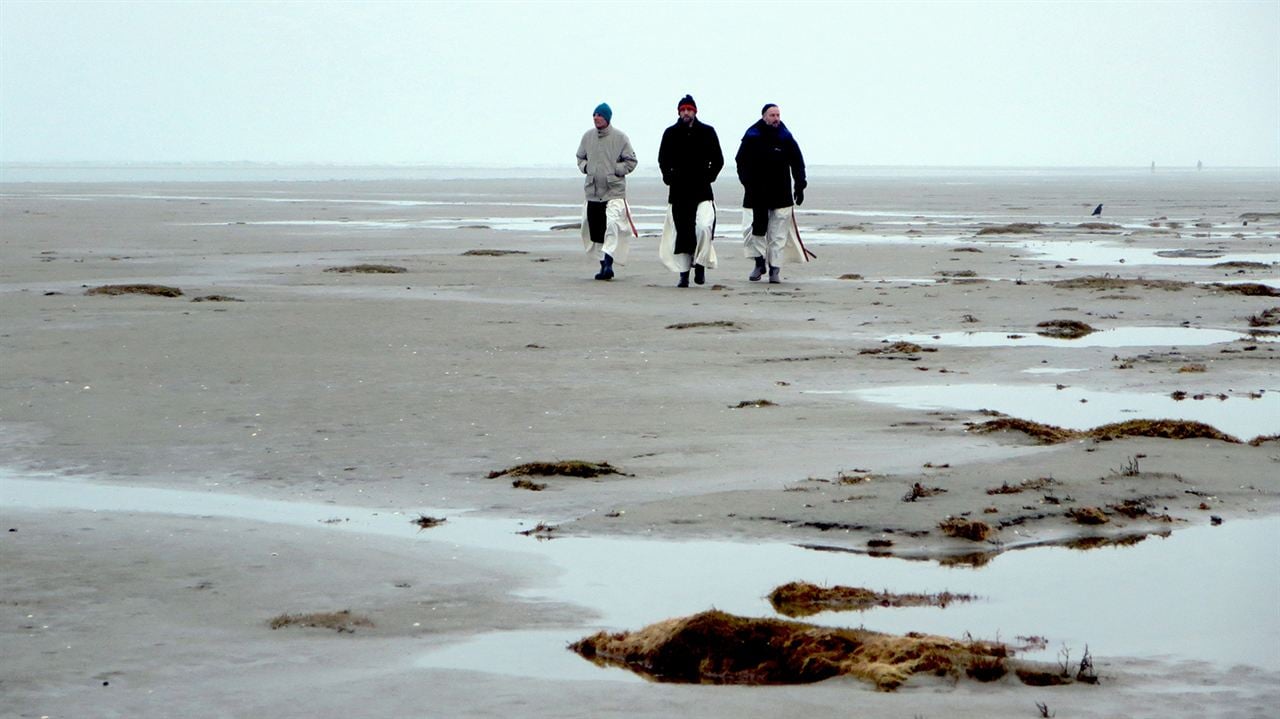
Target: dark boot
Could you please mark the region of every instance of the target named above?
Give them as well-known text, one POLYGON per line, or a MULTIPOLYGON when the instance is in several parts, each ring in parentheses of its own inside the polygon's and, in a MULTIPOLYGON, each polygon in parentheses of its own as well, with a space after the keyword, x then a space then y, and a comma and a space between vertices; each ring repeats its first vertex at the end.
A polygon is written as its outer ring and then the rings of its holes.
POLYGON ((766 271, 765 259, 762 255, 754 258, 755 266, 748 279, 754 282, 759 281, 766 271))
POLYGON ((699 285, 705 284, 705 269, 703 265, 699 264, 694 264, 694 282, 699 285))
POLYGON ((613 263, 613 259, 611 255, 605 254, 604 258, 601 262, 601 271, 595 275, 595 280, 610 280, 615 276, 612 267, 613 263))
POLYGON ((685 288, 689 287, 689 271, 679 273, 679 281, 677 287, 681 288, 685 288))
POLYGON ((769 278, 768 282, 772 284, 780 284, 780 268, 775 266, 769 269, 769 278))

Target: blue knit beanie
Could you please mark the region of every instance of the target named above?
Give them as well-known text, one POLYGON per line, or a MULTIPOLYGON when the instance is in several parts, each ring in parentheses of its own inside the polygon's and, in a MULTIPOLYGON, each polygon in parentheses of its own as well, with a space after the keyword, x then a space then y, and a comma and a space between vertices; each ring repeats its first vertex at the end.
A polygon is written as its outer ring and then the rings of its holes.
POLYGON ((602 116, 606 121, 607 123, 611 123, 612 111, 610 107, 607 103, 601 103, 593 110, 593 115, 598 114, 602 116))

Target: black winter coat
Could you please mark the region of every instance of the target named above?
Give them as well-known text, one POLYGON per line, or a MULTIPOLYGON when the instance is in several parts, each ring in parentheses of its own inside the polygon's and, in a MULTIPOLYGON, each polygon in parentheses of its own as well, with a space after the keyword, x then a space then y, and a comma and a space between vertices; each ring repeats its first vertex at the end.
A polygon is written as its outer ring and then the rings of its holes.
POLYGON ((743 208, 777 209, 793 205, 792 186, 791 181, 794 176, 797 191, 807 187, 806 172, 803 157, 796 141, 784 124, 775 129, 761 120, 749 127, 742 139, 736 158, 738 177, 744 187, 743 208))
POLYGON ((696 203, 713 199, 712 185, 725 163, 717 134, 712 126, 704 124, 695 118, 691 124, 687 126, 678 121, 664 131, 658 155, 658 161, 664 181, 669 187, 668 202, 673 204, 685 202, 696 203))

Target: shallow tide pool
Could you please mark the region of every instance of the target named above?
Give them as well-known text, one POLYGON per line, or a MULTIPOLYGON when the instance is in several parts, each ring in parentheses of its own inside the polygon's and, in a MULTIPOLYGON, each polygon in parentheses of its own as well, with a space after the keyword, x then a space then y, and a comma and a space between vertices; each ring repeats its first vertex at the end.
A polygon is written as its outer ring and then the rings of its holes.
POLYGON ((1244 664, 1280 670, 1280 567, 1272 556, 1280 536, 1280 517, 1183 528, 1166 537, 1153 536, 1131 546, 1114 546, 1086 551, 1044 546, 1006 552, 979 569, 842 552, 820 552, 781 542, 673 541, 650 539, 570 536, 542 542, 515 533, 529 526, 520 520, 477 516, 467 512, 423 508, 379 509, 263 500, 209 492, 136 488, 63 480, 20 478, 11 473, 0 475, 0 509, 75 510, 223 517, 307 527, 316 532, 364 532, 400 537, 430 553, 440 547, 462 547, 530 554, 552 568, 545 583, 516 592, 530 601, 569 602, 584 607, 585 625, 554 630, 496 632, 423 653, 413 661, 417 666, 465 669, 529 676, 640 681, 625 670, 599 668, 565 650, 566 644, 597 630, 635 629, 659 620, 715 608, 747 616, 775 616, 765 597, 774 587, 792 580, 851 585, 901 592, 958 592, 979 595, 981 600, 948 606, 818 614, 805 620, 831 626, 859 626, 895 633, 910 631, 1011 640, 1018 636, 1043 636, 1050 642, 1045 650, 1023 656, 1053 661, 1065 646, 1077 660, 1086 644, 1094 657, 1127 656, 1208 661, 1225 666, 1244 664), (446 524, 422 532, 408 520, 420 512, 449 518, 446 524), (336 516, 348 521, 325 523, 336 516))

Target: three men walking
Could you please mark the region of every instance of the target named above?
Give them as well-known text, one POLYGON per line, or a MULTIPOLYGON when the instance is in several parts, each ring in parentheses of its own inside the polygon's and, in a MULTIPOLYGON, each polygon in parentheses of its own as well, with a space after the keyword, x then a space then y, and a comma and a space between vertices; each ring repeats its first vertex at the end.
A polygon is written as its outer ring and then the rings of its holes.
MULTIPOLYGON (((784 261, 807 263, 814 255, 801 243, 792 208, 803 203, 807 182, 804 160, 796 140, 782 122, 778 105, 770 103, 763 107, 760 119, 746 130, 736 156, 737 174, 744 189, 743 232, 745 254, 756 262, 748 280, 759 281, 767 272, 770 283, 780 283, 780 264, 784 261)), ((668 206, 658 253, 663 264, 680 277, 677 287, 688 287, 691 270, 695 284, 705 283, 705 270, 716 268, 717 257, 713 246, 716 218, 712 185, 725 163, 715 129, 697 119, 697 103, 687 94, 677 104, 678 121, 664 131, 657 159, 664 183, 668 186, 668 206)), ((612 110, 603 102, 593 112, 594 128, 583 135, 577 153, 578 168, 586 175, 584 186, 586 198, 582 224, 582 240, 588 255, 601 261, 597 281, 614 278, 614 262, 625 263, 628 250, 627 228, 636 234, 625 199, 626 177, 638 164, 627 135, 611 126, 612 110)))

